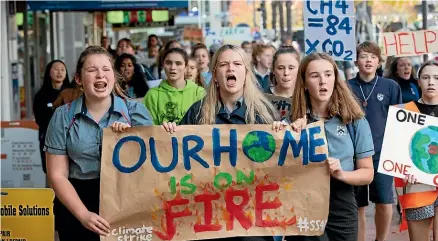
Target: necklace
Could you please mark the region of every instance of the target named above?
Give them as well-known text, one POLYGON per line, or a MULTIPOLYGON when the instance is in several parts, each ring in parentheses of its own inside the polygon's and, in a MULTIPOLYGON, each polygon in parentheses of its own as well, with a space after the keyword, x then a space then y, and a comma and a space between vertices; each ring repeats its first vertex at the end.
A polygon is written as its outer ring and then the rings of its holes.
MULTIPOLYGON (((438 105, 436 105, 432 110, 430 114, 428 115, 433 116, 435 116, 435 111, 438 110, 437 107, 438 109, 438 105)), ((430 105, 428 104, 426 104, 421 97, 418 101, 418 102, 426 105, 430 105)))
POLYGON ((365 97, 365 96, 364 92, 360 83, 358 82, 360 88, 364 101, 363 100, 362 104, 365 108, 368 104, 367 102, 368 100, 371 96, 378 81, 378 77, 377 75, 376 80, 373 86, 371 91, 368 96, 369 97, 365 97))

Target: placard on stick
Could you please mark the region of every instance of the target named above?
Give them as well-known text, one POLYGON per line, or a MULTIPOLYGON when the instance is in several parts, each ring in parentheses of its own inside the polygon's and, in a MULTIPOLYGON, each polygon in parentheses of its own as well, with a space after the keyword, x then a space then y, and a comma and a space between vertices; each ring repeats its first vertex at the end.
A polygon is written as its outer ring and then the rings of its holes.
POLYGON ((236 236, 309 235, 322 235, 328 216, 330 178, 326 162, 328 152, 325 137, 323 122, 318 122, 310 125, 299 134, 286 130, 275 132, 270 125, 221 125, 179 126, 177 132, 172 135, 159 126, 151 127, 136 127, 125 133, 115 133, 109 129, 105 129, 104 135, 102 161, 100 214, 111 224, 111 235, 104 240, 116 240, 133 237, 142 240, 193 240, 236 236))

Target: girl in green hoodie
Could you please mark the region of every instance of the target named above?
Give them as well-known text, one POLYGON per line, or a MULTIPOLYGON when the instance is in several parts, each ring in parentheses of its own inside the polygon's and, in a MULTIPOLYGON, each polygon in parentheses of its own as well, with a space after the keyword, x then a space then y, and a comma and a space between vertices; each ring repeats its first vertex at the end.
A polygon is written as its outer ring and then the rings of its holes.
POLYGON ((153 88, 148 91, 144 99, 145 105, 150 112, 155 125, 160 125, 164 122, 174 122, 179 123, 182 118, 191 105, 204 97, 205 93, 204 89, 193 82, 184 78, 186 68, 188 61, 188 56, 186 52, 179 48, 173 48, 165 51, 160 60, 165 72, 167 79, 162 81, 158 87, 153 88))

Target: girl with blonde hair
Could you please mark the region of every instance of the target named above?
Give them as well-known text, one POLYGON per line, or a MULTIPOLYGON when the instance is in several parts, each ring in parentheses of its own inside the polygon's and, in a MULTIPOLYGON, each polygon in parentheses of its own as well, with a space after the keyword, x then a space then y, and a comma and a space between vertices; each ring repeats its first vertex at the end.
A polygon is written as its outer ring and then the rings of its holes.
MULTIPOLYGON (((256 79, 253 73, 249 60, 244 51, 240 47, 232 45, 223 45, 213 57, 211 66, 212 80, 207 90, 207 93, 203 100, 199 101, 192 105, 180 123, 183 125, 202 125, 225 124, 264 124, 272 122, 279 119, 276 111, 270 102, 258 88, 256 84, 256 79)), ((226 240, 239 240, 256 241, 273 240, 273 237, 233 237, 221 239, 212 239, 209 241, 226 240)), ((170 133, 174 133, 178 129, 175 123, 163 123, 163 127, 170 133)))
MULTIPOLYGON (((337 65, 327 53, 313 53, 303 59, 298 70, 298 75, 292 100, 293 109, 291 118, 293 130, 299 131, 309 123, 320 120, 324 121, 324 125, 328 146, 329 156, 327 162, 331 174, 330 187, 329 214, 324 235, 317 237, 304 237, 298 236, 286 237, 286 240, 329 240, 346 241, 357 240, 358 224, 358 210, 353 186, 367 185, 373 180, 373 171, 372 156, 374 152, 373 142, 369 125, 364 117, 364 113, 345 82, 340 80, 337 65)), ((284 122, 274 122, 273 129, 279 131, 286 123, 284 122)))

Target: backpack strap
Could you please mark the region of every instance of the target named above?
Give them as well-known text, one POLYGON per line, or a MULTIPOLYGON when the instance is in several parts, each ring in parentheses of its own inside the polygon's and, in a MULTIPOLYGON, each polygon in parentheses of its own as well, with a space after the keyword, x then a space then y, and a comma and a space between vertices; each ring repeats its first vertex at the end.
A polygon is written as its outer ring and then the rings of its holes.
POLYGON ((356 136, 356 124, 354 119, 353 121, 347 124, 346 126, 350 136, 353 146, 353 150, 354 154, 353 157, 354 167, 356 170, 356 159, 355 155, 356 149, 356 142, 355 144, 356 136))

